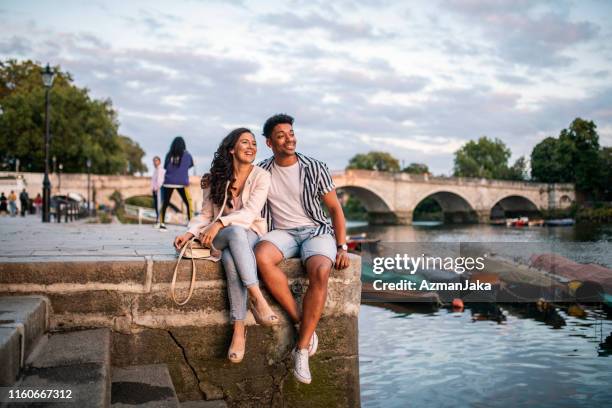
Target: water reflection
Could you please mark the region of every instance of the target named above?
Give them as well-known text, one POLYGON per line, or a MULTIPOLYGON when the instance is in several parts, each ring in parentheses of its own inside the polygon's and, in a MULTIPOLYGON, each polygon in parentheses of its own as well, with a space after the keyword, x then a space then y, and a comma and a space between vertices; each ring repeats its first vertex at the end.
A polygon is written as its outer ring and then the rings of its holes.
MULTIPOLYGON (((487 305, 495 309, 485 310, 469 303, 461 313, 424 304, 393 304, 375 303, 362 305, 359 321, 360 373, 362 403, 363 407, 528 407, 585 407, 612 406, 612 319, 603 310, 575 305, 554 306, 548 309, 530 305, 487 305)), ((612 268, 612 225, 582 225, 570 227, 517 229, 484 225, 456 226, 358 226, 350 229, 351 233, 367 232, 369 237, 389 242, 531 242, 536 250, 554 247, 555 251, 578 262, 599 263, 612 268)))
POLYGON ((562 310, 557 312, 567 325, 555 329, 547 323, 511 309, 502 308, 505 318, 504 322, 486 321, 474 321, 469 306, 463 314, 444 309, 422 313, 414 312, 402 305, 389 308, 379 305, 362 305, 359 322, 360 328, 360 368, 362 403, 363 407, 399 407, 412 406, 461 407, 465 406, 500 407, 534 406, 543 407, 581 407, 604 406, 612 400, 612 363, 608 352, 599 345, 605 340, 600 334, 612 332, 612 323, 604 318, 602 311, 591 311, 588 317, 581 319, 570 316, 562 310))

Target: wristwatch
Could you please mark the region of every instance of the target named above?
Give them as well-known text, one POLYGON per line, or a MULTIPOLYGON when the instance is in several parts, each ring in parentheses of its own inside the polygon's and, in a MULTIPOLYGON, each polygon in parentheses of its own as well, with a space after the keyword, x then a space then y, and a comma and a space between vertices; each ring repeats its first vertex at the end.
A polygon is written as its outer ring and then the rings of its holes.
POLYGON ((349 250, 348 249, 348 245, 346 243, 337 245, 337 250, 341 249, 345 251, 349 250))

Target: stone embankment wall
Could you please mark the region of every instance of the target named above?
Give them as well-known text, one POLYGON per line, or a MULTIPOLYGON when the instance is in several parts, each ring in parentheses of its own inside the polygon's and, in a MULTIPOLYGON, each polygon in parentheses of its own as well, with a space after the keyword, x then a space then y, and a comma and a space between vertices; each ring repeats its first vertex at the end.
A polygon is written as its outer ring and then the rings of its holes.
MULTIPOLYGON (((271 328, 255 325, 250 313, 247 322, 247 346, 245 358, 241 364, 232 364, 225 358, 231 338, 225 281, 221 265, 206 261, 196 261, 198 269, 196 287, 191 301, 185 306, 174 305, 169 293, 174 261, 170 256, 159 256, 136 260, 132 258, 109 260, 105 258, 83 258, 79 261, 22 262, 17 259, 0 263, 0 295, 44 294, 50 301, 51 329, 60 331, 86 327, 108 327, 113 329, 112 361, 114 366, 167 363, 180 400, 211 399, 224 398, 230 406, 264 406, 359 407, 358 318, 361 290, 359 257, 352 256, 350 269, 333 271, 329 283, 329 292, 323 316, 317 331, 320 339, 319 352, 311 358, 312 384, 304 385, 296 382, 291 373, 290 351, 294 344, 294 328, 284 317, 281 325, 271 328)), ((308 285, 298 259, 290 259, 282 265, 299 301, 308 285)), ((180 299, 184 296, 190 280, 190 263, 184 260, 178 283, 180 299)))

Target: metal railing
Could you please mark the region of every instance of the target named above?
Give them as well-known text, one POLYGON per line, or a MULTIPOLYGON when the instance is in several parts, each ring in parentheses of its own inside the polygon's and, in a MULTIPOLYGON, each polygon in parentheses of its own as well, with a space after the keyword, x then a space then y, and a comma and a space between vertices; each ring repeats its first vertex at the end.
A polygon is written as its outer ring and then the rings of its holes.
POLYGON ((64 222, 74 221, 82 217, 79 204, 77 202, 66 200, 55 200, 51 208, 51 216, 54 217, 57 223, 61 223, 62 218, 64 218, 64 222))

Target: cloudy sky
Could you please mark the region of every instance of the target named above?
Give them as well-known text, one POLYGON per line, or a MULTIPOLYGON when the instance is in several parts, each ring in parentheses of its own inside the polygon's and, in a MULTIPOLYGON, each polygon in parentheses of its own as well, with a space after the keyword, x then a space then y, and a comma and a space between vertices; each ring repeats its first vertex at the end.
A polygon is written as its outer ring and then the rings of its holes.
POLYGON ((299 150, 328 162, 332 169, 342 169, 352 155, 371 150, 389 151, 405 163, 424 162, 437 174, 451 173, 453 153, 466 141, 483 135, 498 137, 511 147, 514 158, 529 154, 536 143, 546 136, 555 136, 577 116, 596 121, 603 146, 612 144, 612 1, 589 1, 465 0, 397 2, 382 0, 344 1, 150 1, 0 1, 0 58, 30 59, 57 65, 73 74, 76 84, 88 88, 94 98, 111 98, 119 114, 122 133, 138 141, 147 153, 147 164, 153 156, 165 154, 174 135, 183 135, 201 173, 210 165, 211 156, 222 137, 235 126, 250 126, 260 141, 259 159, 270 155, 261 135, 262 122, 273 113, 286 112, 294 116, 299 150))

